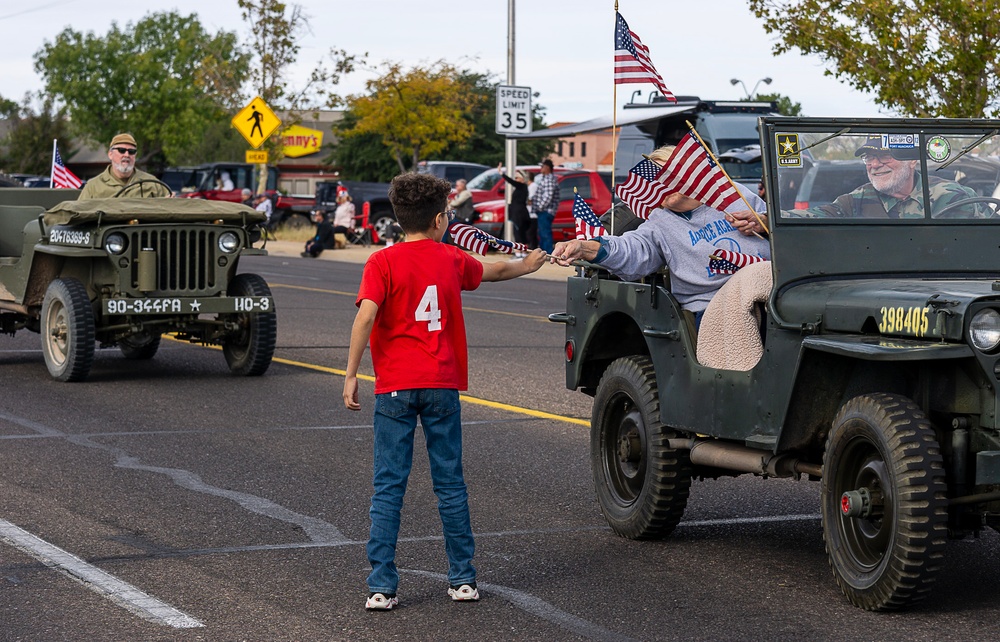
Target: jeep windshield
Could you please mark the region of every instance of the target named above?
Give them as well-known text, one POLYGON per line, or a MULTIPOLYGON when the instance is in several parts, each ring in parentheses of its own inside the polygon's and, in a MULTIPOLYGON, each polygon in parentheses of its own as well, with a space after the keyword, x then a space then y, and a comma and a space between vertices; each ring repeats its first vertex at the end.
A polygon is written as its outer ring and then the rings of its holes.
POLYGON ((765 133, 773 176, 767 191, 775 191, 781 219, 791 223, 838 220, 847 223, 900 223, 956 221, 997 223, 1000 200, 1000 129, 995 121, 963 121, 959 123, 922 120, 887 120, 885 126, 874 126, 876 121, 825 121, 823 127, 807 119, 788 119, 788 124, 776 123, 765 133))

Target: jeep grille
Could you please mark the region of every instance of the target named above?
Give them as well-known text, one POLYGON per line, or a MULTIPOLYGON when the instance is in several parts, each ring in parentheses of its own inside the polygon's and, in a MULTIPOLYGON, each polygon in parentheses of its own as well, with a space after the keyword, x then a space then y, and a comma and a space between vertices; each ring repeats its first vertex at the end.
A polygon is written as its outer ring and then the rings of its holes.
POLYGON ((138 287, 138 273, 137 260, 140 250, 150 248, 157 251, 157 291, 202 294, 214 292, 216 277, 217 230, 211 229, 146 229, 130 231, 130 252, 132 259, 131 275, 133 288, 138 287))

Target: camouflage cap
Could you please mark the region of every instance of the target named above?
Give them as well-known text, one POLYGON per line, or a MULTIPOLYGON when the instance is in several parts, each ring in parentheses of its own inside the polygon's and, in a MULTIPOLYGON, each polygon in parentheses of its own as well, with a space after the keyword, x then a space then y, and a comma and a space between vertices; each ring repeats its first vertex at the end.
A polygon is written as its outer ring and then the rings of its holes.
POLYGON ((858 157, 870 151, 888 153, 897 160, 916 160, 920 157, 917 145, 917 138, 915 134, 871 134, 862 145, 856 149, 855 156, 858 157))

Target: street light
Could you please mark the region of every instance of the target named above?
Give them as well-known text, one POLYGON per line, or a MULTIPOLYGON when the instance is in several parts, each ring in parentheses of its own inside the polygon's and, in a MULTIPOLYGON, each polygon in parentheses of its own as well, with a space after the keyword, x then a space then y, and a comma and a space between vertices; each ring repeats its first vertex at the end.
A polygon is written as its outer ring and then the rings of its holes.
POLYGON ((641 96, 641 90, 634 90, 630 99, 630 104, 634 103, 637 95, 641 96))
POLYGON ((758 80, 751 92, 747 92, 746 87, 742 80, 735 78, 731 79, 730 83, 733 85, 740 84, 746 94, 747 99, 750 100, 756 95, 757 89, 762 82, 768 85, 772 83, 772 78, 768 77, 765 77, 758 80))

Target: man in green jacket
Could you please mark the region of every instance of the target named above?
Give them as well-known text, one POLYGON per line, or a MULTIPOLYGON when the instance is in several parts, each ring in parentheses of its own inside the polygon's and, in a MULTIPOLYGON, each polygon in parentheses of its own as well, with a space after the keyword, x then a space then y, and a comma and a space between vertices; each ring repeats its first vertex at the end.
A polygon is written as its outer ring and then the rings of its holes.
POLYGON ((126 133, 120 133, 112 138, 108 153, 111 163, 105 171, 87 182, 79 196, 80 200, 117 197, 171 197, 171 190, 158 181, 155 176, 135 168, 137 145, 133 135, 126 133))

